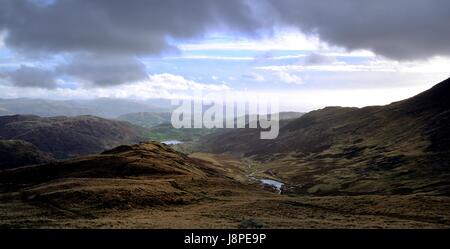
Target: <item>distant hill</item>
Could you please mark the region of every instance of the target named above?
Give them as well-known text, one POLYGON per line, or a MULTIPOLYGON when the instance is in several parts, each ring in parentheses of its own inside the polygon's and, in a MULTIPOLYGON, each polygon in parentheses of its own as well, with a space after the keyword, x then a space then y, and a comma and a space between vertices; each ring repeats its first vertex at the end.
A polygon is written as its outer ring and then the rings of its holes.
MULTIPOLYGON (((149 128, 149 136, 156 140, 160 141, 167 140, 173 140, 190 141, 198 139, 202 136, 216 132, 225 131, 222 129, 183 129, 175 129, 171 124, 171 112, 158 113, 142 112, 140 113, 131 113, 120 116, 116 119, 130 122, 130 123, 149 128)), ((278 119, 283 120, 297 118, 303 115, 303 113, 295 112, 281 112, 278 119)), ((246 120, 248 123, 249 115, 246 115, 246 120)))
POLYGON ((295 119, 300 117, 306 113, 298 112, 280 112, 279 115, 279 119, 282 120, 295 119))
POLYGON ((47 163, 54 161, 54 159, 50 155, 39 150, 37 147, 30 143, 20 140, 0 140, 0 170, 18 167, 28 165, 47 163))
POLYGON ((218 153, 229 153, 253 159, 261 163, 279 177, 291 183, 297 192, 322 194, 407 193, 425 192, 450 195, 450 97, 450 79, 438 84, 429 90, 409 99, 384 106, 375 106, 360 108, 329 107, 308 113, 299 118, 281 122, 280 133, 276 140, 259 140, 259 130, 251 129, 231 130, 206 136, 196 144, 200 150, 218 153))
POLYGON ((69 102, 63 101, 48 100, 38 99, 32 99, 20 98, 18 99, 0 99, 0 115, 13 115, 17 114, 24 115, 35 115, 47 117, 50 116, 63 116, 91 115, 95 114, 95 111, 86 107, 79 106, 73 105, 69 102))
POLYGON ((172 124, 166 123, 152 127, 148 129, 148 136, 155 140, 160 141, 169 140, 192 141, 196 140, 205 135, 213 133, 217 131, 217 129, 206 129, 208 128, 196 129, 190 128, 184 129, 186 128, 177 129, 173 128, 172 124))
POLYGON ((163 124, 167 124, 171 122, 171 113, 169 112, 158 113, 146 112, 140 112, 136 113, 130 113, 122 115, 121 115, 117 118, 118 120, 127 121, 133 124, 148 128, 163 124))
POLYGON ((161 100, 156 100, 138 101, 123 99, 103 98, 83 100, 50 100, 36 99, 21 98, 17 99, 0 99, 0 115, 12 115, 16 114, 23 115, 35 115, 44 117, 59 116, 68 116, 93 115, 108 118, 115 118, 121 115, 134 112, 163 112, 172 109, 169 102, 161 100))
POLYGON ((211 129, 176 129, 172 126, 171 121, 171 112, 156 113, 144 112, 140 113, 131 113, 119 116, 117 119, 119 120, 126 121, 139 126, 148 128, 147 131, 147 136, 152 138, 152 140, 160 141, 171 140, 190 141, 195 140, 204 135, 209 134, 215 131, 211 129))
POLYGON ((91 116, 63 117, 65 116, 47 118, 43 117, 26 115, 15 115, 13 116, 4 116, 0 117, 0 137, 3 139, 17 139, 26 141, 34 145, 42 151, 51 154, 58 159, 96 153, 119 145, 133 143, 145 140, 145 129, 126 122, 109 120, 97 117, 91 116))
POLYGON ((144 112, 167 112, 171 110, 170 102, 168 103, 160 101, 153 101, 149 100, 145 101, 125 99, 101 98, 96 99, 88 100, 74 100, 68 101, 68 103, 90 109, 95 111, 94 115, 97 116, 109 118, 115 118, 121 115, 129 113, 144 112))

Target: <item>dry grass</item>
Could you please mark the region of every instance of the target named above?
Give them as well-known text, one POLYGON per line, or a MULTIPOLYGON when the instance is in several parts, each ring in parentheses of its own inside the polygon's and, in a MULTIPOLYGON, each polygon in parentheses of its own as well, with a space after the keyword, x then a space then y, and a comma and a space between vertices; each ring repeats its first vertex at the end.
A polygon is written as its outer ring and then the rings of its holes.
POLYGON ((194 162, 202 162, 203 171, 209 167, 217 174, 210 176, 195 174, 175 175, 171 174, 101 178, 86 178, 80 177, 60 178, 29 186, 0 194, 0 226, 10 228, 238 228, 249 219, 266 228, 450 228, 450 197, 410 195, 388 195, 332 196, 315 197, 279 195, 265 190, 260 186, 249 182, 243 177, 255 171, 269 177, 256 166, 252 167, 229 156, 205 154, 196 154, 192 156, 194 162))

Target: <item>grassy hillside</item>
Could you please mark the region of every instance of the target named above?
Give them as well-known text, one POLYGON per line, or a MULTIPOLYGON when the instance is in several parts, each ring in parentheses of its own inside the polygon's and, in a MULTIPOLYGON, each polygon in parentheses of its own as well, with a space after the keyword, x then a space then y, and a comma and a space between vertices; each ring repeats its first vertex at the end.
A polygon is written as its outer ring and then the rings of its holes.
POLYGON ((170 124, 161 124, 154 127, 148 129, 147 136, 150 137, 154 140, 160 141, 169 140, 192 141, 196 140, 205 135, 213 133, 217 131, 216 129, 205 129, 207 128, 199 129, 186 129, 182 128, 180 129, 176 129, 170 124))

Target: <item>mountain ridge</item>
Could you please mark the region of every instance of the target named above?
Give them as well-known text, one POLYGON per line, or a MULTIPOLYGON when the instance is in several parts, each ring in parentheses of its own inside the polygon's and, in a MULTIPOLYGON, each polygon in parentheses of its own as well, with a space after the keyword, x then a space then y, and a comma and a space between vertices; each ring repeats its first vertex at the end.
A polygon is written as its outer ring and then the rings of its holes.
POLYGON ((384 106, 372 106, 360 108, 336 107, 329 107, 310 112, 297 119, 280 123, 280 134, 275 140, 259 140, 259 130, 245 130, 227 131, 206 136, 192 146, 199 150, 214 153, 229 153, 246 158, 251 158, 281 179, 292 184, 292 188, 299 193, 332 194, 348 194, 377 193, 381 194, 404 193, 430 193, 450 195, 450 168, 448 164, 450 157, 449 126, 450 114, 448 97, 450 93, 450 78, 427 90, 411 98, 384 106))
POLYGON ((20 98, 14 99, 0 99, 0 115, 35 115, 44 117, 61 116, 68 116, 93 115, 105 118, 114 118, 132 112, 165 112, 171 110, 170 101, 161 101, 156 99, 144 101, 112 98, 103 98, 79 100, 54 100, 42 99, 20 98))

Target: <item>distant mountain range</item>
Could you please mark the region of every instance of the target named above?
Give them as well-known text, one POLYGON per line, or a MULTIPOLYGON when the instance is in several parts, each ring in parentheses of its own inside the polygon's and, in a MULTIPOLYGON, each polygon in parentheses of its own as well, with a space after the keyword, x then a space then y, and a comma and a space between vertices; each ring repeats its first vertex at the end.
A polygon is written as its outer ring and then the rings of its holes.
POLYGON ((35 115, 44 117, 61 116, 68 116, 91 115, 107 118, 115 118, 121 115, 138 112, 166 112, 171 110, 170 101, 168 100, 157 99, 144 101, 136 101, 125 99, 120 99, 104 98, 84 100, 52 100, 34 99, 21 98, 17 99, 0 99, 0 115, 12 115, 16 114, 25 115, 35 115))
POLYGON ((260 131, 253 129, 230 130, 211 134, 200 139, 195 145, 200 150, 216 153, 229 153, 260 162, 268 172, 292 184, 292 191, 310 194, 364 194, 376 193, 381 194, 425 192, 430 193, 450 194, 450 100, 450 79, 438 84, 429 90, 409 99, 384 106, 375 106, 360 108, 329 107, 308 113, 299 118, 281 122, 280 133, 276 140, 260 140, 258 135, 260 131))
MULTIPOLYGON (((171 112, 161 112, 163 113, 155 112, 139 112, 135 113, 128 113, 117 117, 118 120, 127 121, 134 124, 144 127, 148 128, 157 126, 163 124, 169 124, 171 121, 171 112)), ((297 112, 279 112, 279 120, 293 119, 301 116, 305 113, 297 112)), ((246 115, 246 119, 248 122, 250 116, 258 116, 253 114, 251 115, 246 115)))

